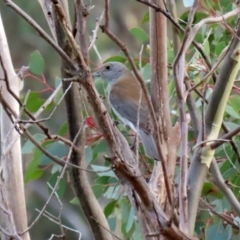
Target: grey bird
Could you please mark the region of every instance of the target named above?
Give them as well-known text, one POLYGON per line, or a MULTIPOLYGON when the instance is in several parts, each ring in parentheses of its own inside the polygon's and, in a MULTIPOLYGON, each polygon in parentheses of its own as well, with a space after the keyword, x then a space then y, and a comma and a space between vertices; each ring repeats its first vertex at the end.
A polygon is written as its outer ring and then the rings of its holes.
POLYGON ((107 82, 107 88, 108 100, 114 112, 121 121, 132 129, 139 135, 143 145, 145 153, 147 156, 156 160, 160 160, 153 135, 153 127, 146 99, 142 92, 140 84, 132 73, 124 64, 117 62, 108 62, 91 75, 94 77, 100 77, 107 82))

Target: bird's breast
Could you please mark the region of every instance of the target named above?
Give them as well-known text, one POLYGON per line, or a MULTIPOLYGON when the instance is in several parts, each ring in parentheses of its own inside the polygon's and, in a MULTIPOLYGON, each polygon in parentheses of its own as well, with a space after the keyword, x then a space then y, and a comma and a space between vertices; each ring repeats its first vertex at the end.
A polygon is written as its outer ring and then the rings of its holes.
MULTIPOLYGON (((110 99, 111 92, 112 88, 112 85, 108 85, 107 89, 108 101, 113 111, 118 118, 125 126, 129 126, 130 128, 136 132, 137 132, 136 129, 132 123, 133 122, 131 122, 127 119, 121 115, 112 103, 110 99)), ((125 106, 120 106, 123 107, 125 106)))

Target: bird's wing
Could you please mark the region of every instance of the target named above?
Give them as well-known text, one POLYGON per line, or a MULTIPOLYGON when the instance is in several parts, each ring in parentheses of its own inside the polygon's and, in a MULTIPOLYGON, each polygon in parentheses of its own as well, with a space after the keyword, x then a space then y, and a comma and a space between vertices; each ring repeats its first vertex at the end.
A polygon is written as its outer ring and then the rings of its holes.
POLYGON ((110 103, 112 106, 118 113, 129 121, 132 122, 136 128, 138 123, 139 128, 143 130, 143 131, 147 133, 151 133, 152 131, 152 125, 150 120, 150 116, 148 108, 145 102, 141 101, 141 103, 139 107, 140 100, 136 101, 129 101, 129 99, 124 98, 120 96, 117 91, 110 91, 109 95, 109 99, 110 103))

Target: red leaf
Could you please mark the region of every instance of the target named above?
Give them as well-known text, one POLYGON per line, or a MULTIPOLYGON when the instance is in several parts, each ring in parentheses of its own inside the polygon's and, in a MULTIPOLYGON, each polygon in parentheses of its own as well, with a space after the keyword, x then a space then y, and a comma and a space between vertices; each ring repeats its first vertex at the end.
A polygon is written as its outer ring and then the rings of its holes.
POLYGON ((86 118, 86 125, 91 129, 96 129, 96 127, 94 123, 93 118, 90 116, 86 118))

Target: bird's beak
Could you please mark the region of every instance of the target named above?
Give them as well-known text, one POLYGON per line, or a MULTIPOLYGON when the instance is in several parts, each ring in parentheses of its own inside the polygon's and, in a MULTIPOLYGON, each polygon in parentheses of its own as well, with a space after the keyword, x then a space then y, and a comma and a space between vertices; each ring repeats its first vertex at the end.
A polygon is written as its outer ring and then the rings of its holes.
POLYGON ((99 71, 94 72, 92 74, 92 78, 100 77, 101 75, 99 71))

